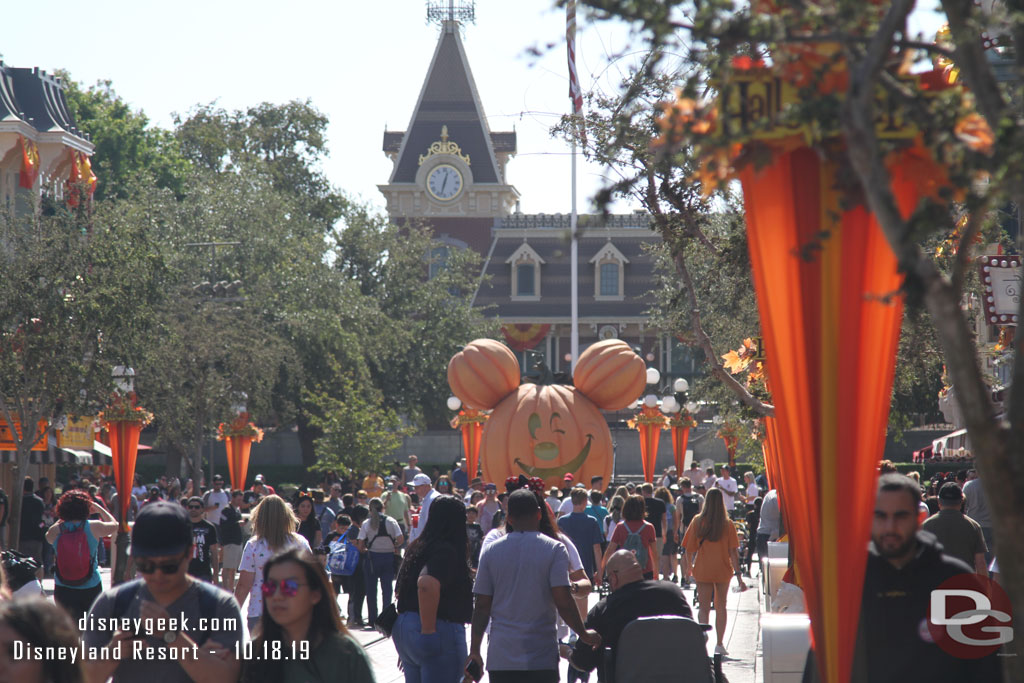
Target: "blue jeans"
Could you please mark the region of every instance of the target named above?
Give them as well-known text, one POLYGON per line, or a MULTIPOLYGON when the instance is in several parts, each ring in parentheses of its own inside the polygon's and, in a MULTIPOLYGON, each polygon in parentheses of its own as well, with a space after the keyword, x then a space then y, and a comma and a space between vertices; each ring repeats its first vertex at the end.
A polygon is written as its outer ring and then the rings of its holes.
POLYGON ((402 663, 406 683, 456 683, 462 680, 464 667, 468 654, 465 625, 437 619, 435 633, 427 635, 421 633, 420 615, 416 612, 399 613, 392 635, 395 646, 402 663))
POLYGON ((377 597, 377 587, 378 579, 381 585, 382 605, 386 607, 392 600, 394 573, 394 552, 380 553, 371 551, 367 553, 367 562, 364 570, 366 590, 366 597, 369 621, 372 626, 378 617, 377 597))

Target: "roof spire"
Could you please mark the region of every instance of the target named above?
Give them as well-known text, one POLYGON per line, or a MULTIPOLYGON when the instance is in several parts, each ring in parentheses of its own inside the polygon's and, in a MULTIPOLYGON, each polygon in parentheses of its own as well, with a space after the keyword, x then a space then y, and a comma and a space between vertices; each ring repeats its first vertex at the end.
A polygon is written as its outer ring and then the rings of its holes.
POLYGON ((461 24, 475 23, 475 0, 427 0, 427 22, 440 24, 444 28, 461 24))

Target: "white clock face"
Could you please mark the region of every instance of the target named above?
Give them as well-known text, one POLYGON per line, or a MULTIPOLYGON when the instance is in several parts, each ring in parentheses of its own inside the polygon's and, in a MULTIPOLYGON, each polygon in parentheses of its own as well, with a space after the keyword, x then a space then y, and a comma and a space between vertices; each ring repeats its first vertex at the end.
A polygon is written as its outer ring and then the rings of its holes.
POLYGON ((463 184, 463 180, 459 171, 453 166, 446 164, 441 164, 430 171, 427 181, 427 187, 429 192, 438 199, 443 200, 449 200, 458 195, 462 188, 463 184))

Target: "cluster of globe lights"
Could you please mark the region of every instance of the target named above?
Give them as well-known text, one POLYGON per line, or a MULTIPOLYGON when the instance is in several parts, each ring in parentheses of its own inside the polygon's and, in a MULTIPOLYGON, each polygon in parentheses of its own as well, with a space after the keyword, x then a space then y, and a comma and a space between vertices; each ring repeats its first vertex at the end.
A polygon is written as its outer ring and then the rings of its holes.
MULTIPOLYGON (((693 402, 688 402, 684 405, 680 403, 672 393, 660 399, 660 410, 667 415, 678 413, 685 407, 688 413, 693 414, 697 411, 699 406, 693 402)), ((637 407, 644 405, 652 408, 659 405, 659 397, 654 393, 649 393, 638 401, 637 407)), ((689 384, 685 378, 677 378, 672 385, 672 390, 677 394, 683 394, 689 391, 689 384)), ((646 372, 647 385, 657 385, 661 379, 661 373, 655 368, 648 368, 646 372)))

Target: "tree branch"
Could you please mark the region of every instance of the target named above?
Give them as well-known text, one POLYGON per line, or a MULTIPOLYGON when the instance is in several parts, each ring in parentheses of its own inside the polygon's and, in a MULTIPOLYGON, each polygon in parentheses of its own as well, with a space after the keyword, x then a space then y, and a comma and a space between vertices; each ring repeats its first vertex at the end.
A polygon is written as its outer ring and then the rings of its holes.
POLYGON ((762 416, 771 417, 775 415, 774 406, 762 402, 753 395, 725 369, 714 349, 711 339, 703 329, 695 290, 682 253, 674 249, 673 259, 683 282, 683 286, 690 304, 692 329, 705 355, 705 359, 711 370, 711 374, 724 384, 741 402, 762 416))
POLYGON ((971 245, 979 232, 992 197, 994 193, 990 192, 986 196, 982 205, 969 215, 967 223, 958 243, 951 279, 951 284, 954 294, 959 298, 963 293, 963 285, 967 268, 970 264, 971 245))

